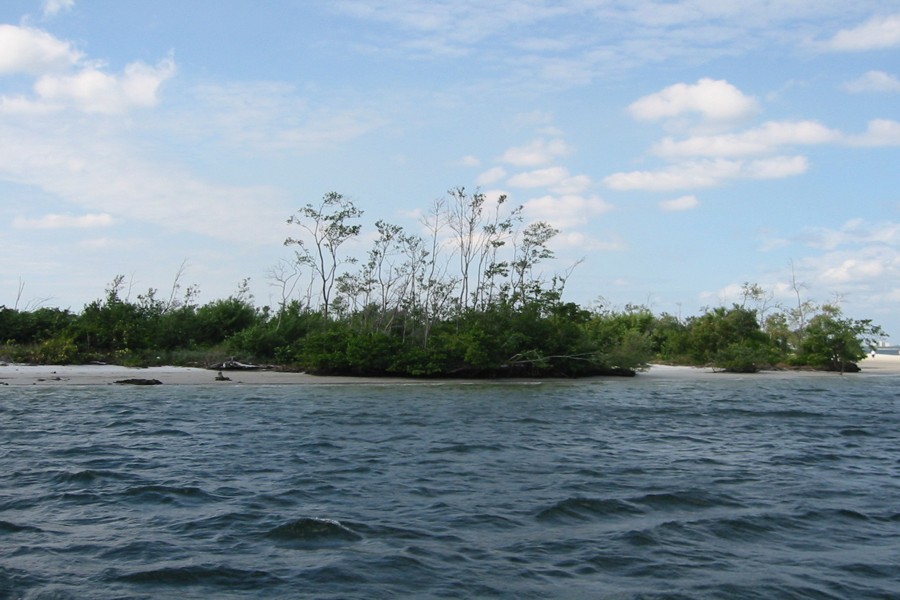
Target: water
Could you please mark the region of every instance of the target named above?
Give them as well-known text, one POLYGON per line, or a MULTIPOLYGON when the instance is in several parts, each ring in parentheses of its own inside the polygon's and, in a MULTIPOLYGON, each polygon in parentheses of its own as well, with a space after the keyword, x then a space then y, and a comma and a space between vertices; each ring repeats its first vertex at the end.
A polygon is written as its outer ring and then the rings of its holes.
POLYGON ((897 376, 824 376, 614 380, 556 383, 268 386, 202 386, 27 388, 0 387, 0 599, 245 598, 594 598, 627 599, 746 598, 900 598, 900 397, 897 376))

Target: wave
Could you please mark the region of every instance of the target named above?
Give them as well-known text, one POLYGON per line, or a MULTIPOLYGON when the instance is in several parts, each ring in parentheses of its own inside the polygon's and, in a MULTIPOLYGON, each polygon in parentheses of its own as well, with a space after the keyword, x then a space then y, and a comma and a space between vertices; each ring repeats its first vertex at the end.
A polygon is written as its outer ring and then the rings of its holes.
POLYGON ((169 567, 133 572, 128 574, 111 576, 110 579, 131 583, 162 585, 196 585, 215 586, 231 589, 257 590, 262 586, 283 583, 282 579, 262 570, 250 570, 238 569, 225 566, 185 566, 183 567, 169 567))
POLYGON ((135 501, 141 503, 179 504, 203 502, 214 499, 212 495, 197 486, 175 486, 151 484, 131 487, 124 491, 124 495, 131 498, 135 501))
POLYGON ((715 494, 702 490, 686 490, 675 492, 651 493, 632 499, 634 503, 660 510, 708 508, 719 507, 739 507, 743 505, 730 496, 723 494, 715 494))
POLYGON ((103 480, 126 480, 134 478, 129 475, 115 471, 98 469, 85 469, 78 471, 67 471, 58 473, 51 478, 52 483, 71 483, 88 484, 103 480))
POLYGON ((630 516, 643 514, 642 509, 627 501, 616 499, 596 499, 575 497, 577 498, 568 498, 538 513, 537 519, 543 521, 581 521, 604 517, 630 516))
POLYGON ((28 525, 21 525, 0 519, 0 533, 36 532, 42 532, 40 528, 28 525))
POLYGON ((352 542, 362 540, 362 536, 340 522, 332 519, 304 517, 278 526, 268 531, 265 537, 282 542, 299 545, 320 544, 327 544, 345 542, 352 542))

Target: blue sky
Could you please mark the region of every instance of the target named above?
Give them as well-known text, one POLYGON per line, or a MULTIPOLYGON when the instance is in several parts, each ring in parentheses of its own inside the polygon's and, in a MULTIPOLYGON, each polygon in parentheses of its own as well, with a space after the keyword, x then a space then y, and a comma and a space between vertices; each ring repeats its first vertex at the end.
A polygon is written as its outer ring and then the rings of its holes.
POLYGON ((567 299, 590 306, 602 297, 608 305, 645 304, 658 313, 696 314, 704 307, 740 301, 740 284, 757 282, 790 307, 792 273, 806 300, 840 301, 848 316, 873 319, 900 338, 900 61, 900 1, 783 0, 779 2, 618 0, 448 0, 218 1, 4 0, 0 8, 0 304, 22 308, 44 305, 79 310, 122 273, 134 295, 156 287, 165 297, 183 264, 182 285, 198 285, 201 303, 226 297, 248 276, 258 305, 278 303, 271 269, 292 254, 281 242, 294 232, 284 222, 298 208, 336 190, 363 208, 368 228, 380 218, 417 231, 417 216, 450 188, 480 189, 491 198, 505 192, 530 220, 546 220, 561 230, 553 244, 559 272, 579 262, 567 285, 567 299))

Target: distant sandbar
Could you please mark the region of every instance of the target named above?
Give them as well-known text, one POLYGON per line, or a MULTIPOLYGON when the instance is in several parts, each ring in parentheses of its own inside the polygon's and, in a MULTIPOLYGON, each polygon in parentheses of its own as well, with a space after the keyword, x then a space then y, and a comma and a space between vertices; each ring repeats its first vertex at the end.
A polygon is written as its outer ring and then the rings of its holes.
MULTIPOLYGON (((304 385, 376 383, 380 384, 407 383, 418 381, 404 378, 363 378, 339 376, 317 376, 301 373, 272 370, 244 371, 223 371, 222 376, 227 379, 219 379, 218 371, 200 368, 163 366, 159 367, 135 368, 110 365, 40 365, 0 364, 0 385, 11 386, 33 386, 112 385, 119 381, 134 379, 156 380, 165 385, 304 385)), ((706 368, 660 365, 652 365, 650 369, 638 374, 638 379, 664 379, 701 378, 728 375, 706 368)), ((881 375, 900 375, 900 356, 878 354, 860 362, 862 372, 850 376, 881 375)), ((825 374, 820 372, 766 371, 757 375, 764 378, 825 374)))

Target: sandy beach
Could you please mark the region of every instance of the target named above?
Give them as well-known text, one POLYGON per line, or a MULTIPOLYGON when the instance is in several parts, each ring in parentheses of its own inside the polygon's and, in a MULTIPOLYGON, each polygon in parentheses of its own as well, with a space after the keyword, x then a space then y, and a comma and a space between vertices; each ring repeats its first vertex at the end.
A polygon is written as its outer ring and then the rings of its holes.
MULTIPOLYGON (((33 386, 112 385, 119 381, 131 379, 157 380, 164 385, 231 385, 242 384, 253 385, 298 384, 310 385, 319 384, 359 383, 361 379, 350 377, 322 377, 305 374, 269 370, 225 371, 221 373, 228 380, 217 380, 218 371, 201 368, 163 366, 159 367, 135 368, 110 365, 38 365, 0 364, 0 386, 33 386)), ((387 383, 388 380, 378 378, 372 381, 387 383)), ((403 381, 396 379, 389 381, 403 381)))
MULTIPOLYGON (((119 381, 131 379, 157 380, 164 385, 306 385, 377 383, 386 384, 409 383, 410 379, 396 378, 368 378, 321 376, 272 370, 244 371, 226 371, 222 374, 229 379, 224 381, 217 380, 217 371, 200 368, 168 367, 133 368, 110 365, 38 365, 0 364, 0 386, 35 386, 112 385, 119 381)), ((731 375, 704 368, 661 365, 653 365, 649 370, 639 373, 637 377, 642 379, 695 378, 732 376, 746 377, 749 375, 731 375)), ((900 355, 877 354, 860 362, 862 372, 849 376, 884 375, 900 375, 900 355)), ((748 376, 763 378, 838 374, 803 371, 766 371, 748 376)))

